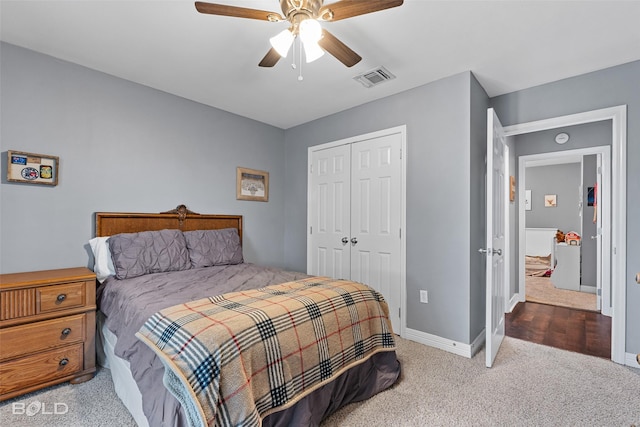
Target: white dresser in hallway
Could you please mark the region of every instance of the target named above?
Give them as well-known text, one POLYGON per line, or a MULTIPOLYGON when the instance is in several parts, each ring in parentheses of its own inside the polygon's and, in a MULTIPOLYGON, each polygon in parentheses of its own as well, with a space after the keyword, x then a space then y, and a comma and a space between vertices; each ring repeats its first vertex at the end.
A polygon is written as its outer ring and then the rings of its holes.
POLYGON ((555 253, 556 265, 551 275, 551 281, 556 288, 580 291, 580 268, 581 246, 575 245, 569 245, 560 243, 555 245, 555 253))

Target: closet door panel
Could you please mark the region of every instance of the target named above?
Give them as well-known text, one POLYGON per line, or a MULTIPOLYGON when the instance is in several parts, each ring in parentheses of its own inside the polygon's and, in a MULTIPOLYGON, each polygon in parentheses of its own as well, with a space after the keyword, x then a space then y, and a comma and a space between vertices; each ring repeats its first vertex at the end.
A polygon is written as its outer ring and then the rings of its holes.
POLYGON ((327 276, 338 278, 349 279, 351 273, 350 268, 351 258, 349 238, 350 238, 350 201, 351 185, 350 168, 350 146, 340 146, 315 152, 312 156, 311 185, 311 195, 309 204, 311 232, 311 264, 309 274, 327 276), (342 242, 345 237, 348 243, 342 242))
POLYGON ((401 139, 399 135, 389 135, 352 144, 352 157, 351 172, 352 192, 351 215, 352 258, 351 269, 352 279, 365 283, 382 293, 389 305, 394 328, 398 328, 400 300, 401 272, 401 235, 400 237, 402 192, 401 171, 401 139))

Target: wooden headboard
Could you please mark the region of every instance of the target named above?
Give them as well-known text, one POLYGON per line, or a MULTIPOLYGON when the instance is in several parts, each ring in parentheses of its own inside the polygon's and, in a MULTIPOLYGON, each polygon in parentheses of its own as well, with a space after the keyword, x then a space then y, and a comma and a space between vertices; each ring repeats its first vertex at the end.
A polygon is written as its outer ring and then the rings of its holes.
POLYGON ((236 228, 242 243, 242 215, 228 215, 198 214, 187 209, 185 205, 179 205, 175 210, 159 213, 130 213, 96 212, 96 237, 110 236, 121 233, 132 233, 144 231, 155 231, 165 229, 179 229, 183 231, 210 229, 236 228))

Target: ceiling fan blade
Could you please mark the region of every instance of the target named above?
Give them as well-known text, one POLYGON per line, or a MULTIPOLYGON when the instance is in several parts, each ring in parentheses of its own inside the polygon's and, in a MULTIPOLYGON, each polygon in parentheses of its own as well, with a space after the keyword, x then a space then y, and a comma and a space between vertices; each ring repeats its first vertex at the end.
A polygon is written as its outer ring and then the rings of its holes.
POLYGON ((319 12, 319 18, 328 21, 336 21, 352 17, 401 6, 403 4, 403 0, 342 0, 322 7, 319 12))
POLYGON ((267 53, 265 56, 258 65, 261 67, 272 67, 278 62, 281 57, 279 53, 273 48, 271 48, 267 53))
POLYGON ((275 12, 266 11, 218 4, 208 3, 198 1, 194 3, 197 11, 201 13, 225 16, 244 18, 271 21, 281 21, 285 19, 279 14, 275 12))
POLYGON ((346 66, 351 67, 359 62, 362 58, 332 34, 325 29, 323 29, 323 37, 318 42, 321 48, 322 48, 336 58, 346 66))

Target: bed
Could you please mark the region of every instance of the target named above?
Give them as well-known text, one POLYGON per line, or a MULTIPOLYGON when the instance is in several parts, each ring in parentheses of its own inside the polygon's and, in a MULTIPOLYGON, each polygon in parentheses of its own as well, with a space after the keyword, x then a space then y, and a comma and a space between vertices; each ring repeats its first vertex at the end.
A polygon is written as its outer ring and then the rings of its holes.
POLYGON ((95 270, 101 283, 98 289, 98 361, 111 370, 116 392, 139 425, 163 426, 220 425, 313 426, 346 404, 366 399, 394 384, 401 374, 386 304, 379 294, 356 283, 309 276, 305 274, 245 263, 242 254, 242 216, 196 214, 182 205, 174 210, 158 214, 96 212, 96 237, 90 241, 96 264, 95 270), (256 345, 251 331, 229 331, 230 319, 239 317, 239 313, 254 320, 255 326, 288 324, 276 333, 261 334, 260 345, 256 345), (346 301, 343 314, 319 315, 308 306, 337 306, 336 301, 346 301), (302 355, 311 348, 312 340, 321 349, 310 352, 325 355, 323 360, 311 363, 302 355), (175 351, 192 342, 209 343, 206 349, 175 351), (187 372, 194 354, 209 362, 187 372), (202 336, 204 330, 221 331, 229 345, 221 345, 220 335, 202 336), (327 335, 321 339, 303 340, 321 328, 327 335), (251 304, 260 300, 259 316, 268 316, 257 321, 251 304), (309 301, 320 293, 333 299, 320 302, 309 301), (282 314, 283 299, 301 306, 287 307, 282 314), (202 386, 202 366, 206 366, 207 383, 202 386), (202 326, 199 322, 210 319, 214 325, 202 326), (286 371, 280 380, 275 379, 278 370, 286 371), (354 296, 365 307, 352 305, 354 296), (335 318, 341 320, 334 326, 326 319, 335 318), (335 342, 341 342, 341 352, 335 352, 335 342), (291 368, 299 360, 300 374, 291 368), (348 341, 365 333, 366 339, 348 341), (185 338, 189 325, 194 335, 185 338), (264 388, 255 390, 253 384, 261 384, 264 388), (222 351, 230 348, 233 358, 222 351), (231 362, 220 362, 220 354, 231 362), (188 241, 186 255, 182 243, 188 241), (266 307, 276 307, 272 315, 266 307), (351 321, 353 330, 344 326, 351 321), (205 394, 200 388, 213 390, 205 394), (258 350, 251 354, 249 346, 258 350))

